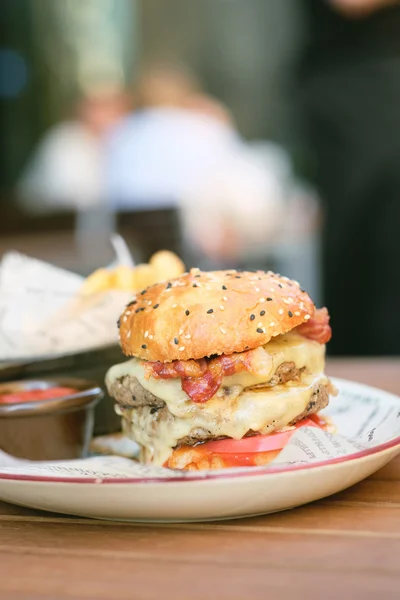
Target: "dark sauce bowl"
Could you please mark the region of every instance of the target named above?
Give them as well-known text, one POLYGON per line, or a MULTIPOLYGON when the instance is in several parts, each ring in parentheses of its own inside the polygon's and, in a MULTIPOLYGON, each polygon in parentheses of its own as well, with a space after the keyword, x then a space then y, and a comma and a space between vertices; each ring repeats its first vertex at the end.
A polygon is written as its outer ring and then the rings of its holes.
POLYGON ((62 460, 79 458, 87 456, 94 425, 94 408, 104 395, 102 389, 92 382, 83 379, 69 378, 51 378, 43 380, 40 379, 0 383, 0 450, 19 458, 34 460, 62 460), (8 394, 15 394, 28 391, 48 389, 55 387, 73 388, 74 392, 67 395, 53 398, 5 404, 1 402, 1 396, 8 394))

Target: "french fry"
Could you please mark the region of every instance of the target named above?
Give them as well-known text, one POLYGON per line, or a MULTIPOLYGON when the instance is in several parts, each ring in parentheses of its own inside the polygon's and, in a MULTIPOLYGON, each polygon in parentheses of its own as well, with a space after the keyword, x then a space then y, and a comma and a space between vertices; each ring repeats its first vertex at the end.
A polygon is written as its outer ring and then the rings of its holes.
POLYGON ((135 269, 126 265, 120 265, 114 269, 112 275, 112 279, 111 283, 110 288, 116 289, 124 291, 131 291, 135 290, 135 269))
POLYGON ((149 264, 138 264, 134 269, 134 286, 135 291, 141 290, 157 282, 157 272, 153 266, 149 264))
POLYGON ((185 266, 178 256, 172 252, 163 250, 156 253, 150 258, 149 264, 140 264, 135 267, 131 267, 126 265, 121 265, 112 270, 108 270, 104 268, 98 269, 91 274, 85 281, 80 292, 84 295, 88 295, 111 290, 132 291, 139 291, 155 283, 176 277, 184 272, 185 266))
POLYGON ((164 250, 156 253, 149 259, 149 264, 155 268, 157 275, 157 280, 161 281, 166 279, 170 279, 181 275, 185 270, 185 266, 179 257, 175 253, 164 250))
POLYGON ((103 291, 107 291, 112 285, 113 273, 104 268, 100 268, 95 271, 90 275, 86 279, 81 289, 81 293, 84 295, 88 295, 96 293, 103 291))

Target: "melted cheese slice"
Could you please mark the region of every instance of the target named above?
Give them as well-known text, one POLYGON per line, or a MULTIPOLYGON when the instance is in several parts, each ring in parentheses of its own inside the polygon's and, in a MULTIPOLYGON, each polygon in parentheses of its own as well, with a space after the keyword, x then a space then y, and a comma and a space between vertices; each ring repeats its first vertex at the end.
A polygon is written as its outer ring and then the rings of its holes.
POLYGON ((266 434, 283 428, 305 411, 318 384, 327 385, 329 381, 323 375, 303 376, 301 384, 294 382, 271 388, 260 388, 254 391, 248 390, 243 391, 234 402, 221 402, 210 407, 206 403, 197 405, 188 417, 174 417, 170 412, 165 419, 159 419, 157 413, 152 414, 149 407, 137 409, 120 409, 116 411, 123 416, 123 426, 125 433, 143 447, 141 457, 143 462, 162 465, 167 461, 178 442, 199 428, 209 432, 211 437, 223 436, 240 439, 250 430, 266 434))
POLYGON ((205 403, 193 403, 182 389, 180 379, 171 379, 165 380, 147 377, 141 360, 132 359, 111 368, 106 375, 106 384, 109 390, 115 380, 127 375, 136 377, 143 387, 166 403, 170 414, 169 419, 161 420, 147 408, 141 409, 123 409, 124 425, 127 432, 145 449, 143 458, 156 464, 164 464, 179 440, 191 434, 194 429, 201 428, 210 433, 212 437, 225 436, 240 439, 251 429, 262 433, 266 433, 283 428, 305 410, 312 396, 314 386, 319 383, 327 385, 328 381, 322 374, 324 368, 325 346, 295 334, 290 333, 278 337, 263 347, 270 357, 268 377, 264 371, 262 376, 249 373, 245 371, 224 378, 220 389, 215 396, 205 403), (246 389, 264 383, 272 377, 278 367, 285 362, 294 362, 297 368, 306 368, 300 382, 292 382, 271 388, 263 387, 252 389, 246 389))

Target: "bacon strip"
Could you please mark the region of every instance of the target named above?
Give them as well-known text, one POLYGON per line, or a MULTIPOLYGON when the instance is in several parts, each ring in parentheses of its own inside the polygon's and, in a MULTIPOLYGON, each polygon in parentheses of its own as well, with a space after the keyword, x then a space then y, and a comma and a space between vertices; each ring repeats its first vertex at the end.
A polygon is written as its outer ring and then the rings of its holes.
POLYGON ((241 353, 233 354, 229 356, 223 355, 210 359, 206 359, 183 361, 174 361, 170 363, 154 362, 145 363, 145 367, 149 376, 152 376, 157 379, 181 378, 182 382, 182 388, 194 402, 205 402, 214 396, 220 387, 224 376, 228 376, 244 370, 252 371, 262 363, 257 355, 257 350, 252 350, 241 353))
POLYGON ((196 378, 182 378, 182 388, 191 399, 193 401, 199 403, 204 403, 215 395, 222 383, 223 375, 223 370, 221 369, 213 374, 213 370, 208 370, 202 377, 196 378))
POLYGON ((293 330, 303 336, 311 340, 319 342, 321 344, 325 344, 331 339, 332 331, 329 323, 330 317, 326 308, 322 308, 315 311, 313 317, 293 330))
POLYGON ((208 369, 208 363, 206 359, 202 359, 198 360, 174 361, 170 363, 165 363, 158 361, 145 363, 145 367, 148 371, 149 375, 158 379, 181 378, 198 378, 204 376, 208 369))

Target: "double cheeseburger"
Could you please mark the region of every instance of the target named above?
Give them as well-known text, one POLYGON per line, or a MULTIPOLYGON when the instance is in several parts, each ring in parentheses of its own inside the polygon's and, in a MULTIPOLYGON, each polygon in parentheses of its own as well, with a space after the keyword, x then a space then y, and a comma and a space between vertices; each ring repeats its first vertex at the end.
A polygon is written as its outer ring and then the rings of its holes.
POLYGON ((128 305, 119 320, 121 347, 130 360, 112 367, 107 373, 106 384, 110 394, 117 402, 116 410, 122 417, 124 431, 140 445, 142 462, 178 469, 209 469, 250 465, 265 465, 279 453, 295 429, 303 425, 323 427, 325 421, 317 416, 319 410, 326 407, 334 390, 324 373, 325 343, 332 337, 326 308, 317 310, 307 293, 301 290, 298 283, 270 272, 238 272, 234 270, 209 272, 193 269, 178 278, 151 286, 141 292, 128 305))

